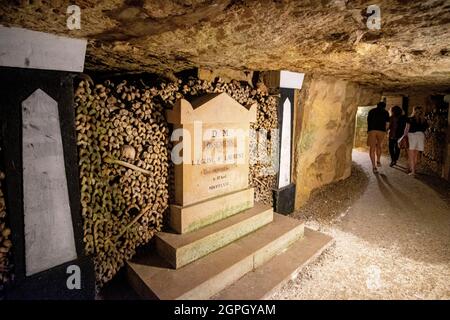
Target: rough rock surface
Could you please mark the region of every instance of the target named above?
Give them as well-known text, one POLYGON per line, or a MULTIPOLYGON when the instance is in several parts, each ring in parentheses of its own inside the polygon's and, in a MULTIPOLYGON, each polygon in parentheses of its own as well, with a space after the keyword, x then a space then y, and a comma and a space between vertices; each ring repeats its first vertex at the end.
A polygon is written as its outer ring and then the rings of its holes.
POLYGON ((358 106, 376 104, 380 99, 381 95, 379 91, 369 89, 351 82, 326 78, 307 79, 297 110, 301 110, 301 115, 297 118, 296 131, 300 133, 295 137, 295 154, 294 173, 296 184, 296 208, 300 207, 307 201, 312 190, 329 183, 347 178, 351 171, 351 159, 354 135, 355 117, 358 106))
POLYGON ((220 67, 242 70, 276 70, 281 69, 338 76, 344 79, 390 88, 414 86, 432 86, 444 91, 450 84, 450 1, 444 0, 411 1, 401 0, 376 0, 381 10, 381 30, 369 30, 366 24, 368 16, 367 8, 373 2, 361 0, 352 1, 338 0, 311 1, 203 0, 121 0, 98 1, 90 0, 76 1, 81 9, 81 30, 68 30, 66 23, 68 2, 60 0, 20 1, 2 1, 0 8, 1 24, 89 39, 87 65, 89 69, 108 70, 146 71, 169 75, 175 72, 194 67, 202 67, 213 69, 220 67))

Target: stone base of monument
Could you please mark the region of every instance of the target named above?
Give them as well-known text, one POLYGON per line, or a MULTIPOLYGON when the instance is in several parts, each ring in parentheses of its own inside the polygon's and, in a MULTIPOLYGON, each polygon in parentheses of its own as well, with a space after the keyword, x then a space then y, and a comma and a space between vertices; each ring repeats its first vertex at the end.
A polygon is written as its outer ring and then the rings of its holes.
POLYGON ((181 234, 166 232, 161 232, 156 235, 156 246, 158 254, 163 257, 175 268, 179 268, 208 254, 227 245, 228 244, 252 232, 273 221, 273 211, 271 207, 256 203, 254 207, 243 211, 228 218, 224 219, 200 229, 189 233, 181 234))
POLYGON ((233 215, 244 210, 254 206, 254 188, 248 188, 237 191, 224 195, 222 195, 187 206, 170 205, 170 225, 177 233, 184 233, 193 231, 233 215))
POLYGON ((284 187, 272 190, 273 194, 273 198, 274 208, 275 212, 286 215, 294 212, 295 206, 295 194, 296 188, 295 184, 292 183, 284 187))
POLYGON ((157 249, 139 255, 127 264, 127 277, 132 287, 144 299, 206 299, 213 298, 223 299, 258 298, 263 297, 296 274, 301 267, 322 252, 331 242, 331 238, 320 233, 308 230, 305 232, 303 222, 278 214, 274 214, 270 207, 256 203, 253 209, 247 210, 197 231, 185 234, 165 233, 159 235, 157 249), (247 292, 238 292, 243 288, 247 292))

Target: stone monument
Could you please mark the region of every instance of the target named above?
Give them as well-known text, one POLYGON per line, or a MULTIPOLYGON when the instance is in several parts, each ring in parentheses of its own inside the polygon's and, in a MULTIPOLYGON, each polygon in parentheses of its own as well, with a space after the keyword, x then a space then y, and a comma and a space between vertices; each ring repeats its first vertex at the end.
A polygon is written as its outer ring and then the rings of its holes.
POLYGON ((277 185, 273 190, 273 200, 275 212, 283 214, 291 214, 295 208, 295 204, 296 184, 292 181, 293 157, 293 145, 294 129, 293 125, 295 122, 296 116, 295 103, 298 92, 302 87, 304 78, 304 74, 282 70, 280 71, 270 71, 265 74, 265 81, 268 86, 279 91, 280 97, 278 111, 278 125, 280 132, 279 152, 277 185))
MULTIPOLYGON (((186 100, 182 99, 177 102, 173 110, 167 113, 168 122, 174 125, 174 139, 183 137, 173 151, 180 150, 182 155, 179 160, 173 159, 175 166, 175 203, 170 206, 170 225, 176 232, 183 233, 192 231, 232 215, 243 210, 253 207, 254 203, 254 190, 248 186, 249 162, 249 124, 256 121, 256 104, 247 109, 226 94, 209 94, 190 103, 186 100)), ((178 155, 173 153, 172 159, 178 155)))
POLYGON ((75 134, 75 112, 73 106, 73 77, 83 71, 87 40, 69 38, 18 28, 0 27, 0 78, 4 91, 0 108, 1 141, 6 175, 6 198, 9 221, 11 227, 14 273, 14 279, 5 290, 7 299, 95 299, 95 277, 93 261, 84 251, 82 220, 80 202, 78 163, 75 134))
POLYGON ((248 182, 249 168, 249 137, 250 123, 256 121, 256 104, 246 107, 240 104, 225 93, 219 94, 208 94, 190 102, 184 99, 178 100, 172 111, 167 111, 167 121, 173 125, 172 141, 175 145, 171 155, 175 166, 175 189, 174 202, 170 207, 170 226, 176 233, 159 233, 156 240, 158 253, 165 258, 177 269, 223 246, 272 221, 273 217, 272 208, 265 206, 254 206, 254 189, 250 187, 248 182), (232 216, 244 212, 255 216, 255 222, 249 225, 218 230, 202 240, 185 246, 181 245, 182 240, 190 236, 178 236, 204 228, 232 216), (266 212, 263 219, 258 219, 260 211, 266 212))
POLYGON ((175 166, 175 191, 170 208, 169 230, 155 234, 155 245, 145 248, 131 260, 127 262, 127 277, 131 285, 142 298, 175 299, 245 298, 254 299, 263 297, 298 270, 299 266, 317 254, 317 248, 322 248, 328 243, 329 239, 303 241, 304 225, 302 221, 274 213, 272 207, 254 201, 254 190, 248 184, 250 123, 256 121, 256 105, 249 107, 242 106, 225 93, 205 95, 191 102, 183 99, 179 100, 171 111, 167 111, 167 121, 174 125, 171 139, 173 143, 171 158, 175 166))

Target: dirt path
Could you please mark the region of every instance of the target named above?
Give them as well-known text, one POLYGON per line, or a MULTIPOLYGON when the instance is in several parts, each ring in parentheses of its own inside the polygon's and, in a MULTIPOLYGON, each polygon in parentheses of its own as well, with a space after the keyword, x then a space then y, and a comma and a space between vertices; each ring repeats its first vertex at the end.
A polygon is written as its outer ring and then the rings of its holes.
MULTIPOLYGON (((332 224, 320 223, 312 221, 307 222, 307 226, 332 235, 337 242, 313 264, 304 269, 298 277, 273 294, 273 299, 450 299, 450 225, 449 184, 440 182, 436 179, 425 176, 415 178, 408 176, 398 168, 389 168, 387 159, 383 159, 383 167, 378 175, 372 175, 370 162, 366 153, 354 151, 353 160, 365 170, 369 179, 361 196, 340 213, 345 215, 332 224)), ((327 201, 325 193, 323 201, 327 201)))

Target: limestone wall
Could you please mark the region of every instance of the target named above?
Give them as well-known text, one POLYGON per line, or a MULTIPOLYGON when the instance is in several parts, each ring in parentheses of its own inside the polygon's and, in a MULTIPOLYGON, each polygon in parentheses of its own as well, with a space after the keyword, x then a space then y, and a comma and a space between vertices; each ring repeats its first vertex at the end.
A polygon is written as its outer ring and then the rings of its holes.
POLYGON ((297 107, 299 114, 297 118, 294 148, 295 155, 294 178, 297 186, 296 199, 296 209, 307 201, 312 190, 329 183, 346 178, 351 174, 351 155, 353 144, 355 125, 355 119, 357 107, 363 105, 374 105, 380 100, 381 94, 374 90, 366 88, 351 82, 327 78, 310 78, 305 80, 305 84, 300 95, 297 107))
POLYGON ((392 107, 397 106, 402 107, 403 101, 403 96, 399 95, 389 95, 391 96, 386 96, 386 110, 390 111, 392 107))
POLYGON ((421 106, 425 111, 426 112, 430 111, 431 108, 432 110, 432 103, 430 99, 429 94, 427 93, 417 92, 419 93, 410 93, 408 94, 409 102, 409 107, 408 111, 409 115, 413 112, 413 108, 417 106, 421 106))
POLYGON ((430 85, 446 87, 450 86, 450 70, 448 24, 448 1, 395 1, 391 0, 359 1, 329 0, 325 1, 191 0, 149 0, 129 1, 119 0, 47 1, 16 0, 0 2, 0 20, 2 25, 21 27, 68 36, 87 39, 90 43, 87 47, 86 69, 113 71, 149 72, 167 76, 172 73, 200 66, 213 70, 220 66, 232 66, 241 70, 288 70, 309 73, 313 72, 350 78, 383 87, 430 85), (369 4, 376 4, 382 9, 382 32, 368 32, 366 24, 366 11, 369 4), (66 21, 69 17, 66 13, 68 3, 80 5, 81 11, 81 30, 68 30, 66 21))

